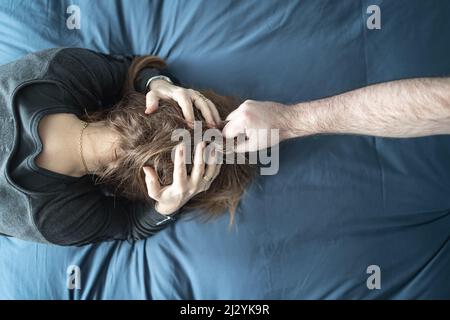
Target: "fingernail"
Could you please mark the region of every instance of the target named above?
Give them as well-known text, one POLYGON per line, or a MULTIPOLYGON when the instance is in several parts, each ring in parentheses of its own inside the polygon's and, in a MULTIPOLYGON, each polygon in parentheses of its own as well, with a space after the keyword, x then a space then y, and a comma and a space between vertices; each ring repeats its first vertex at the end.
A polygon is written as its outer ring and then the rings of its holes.
POLYGON ((179 148, 180 155, 182 155, 184 150, 184 146, 185 145, 181 144, 180 143, 179 148))

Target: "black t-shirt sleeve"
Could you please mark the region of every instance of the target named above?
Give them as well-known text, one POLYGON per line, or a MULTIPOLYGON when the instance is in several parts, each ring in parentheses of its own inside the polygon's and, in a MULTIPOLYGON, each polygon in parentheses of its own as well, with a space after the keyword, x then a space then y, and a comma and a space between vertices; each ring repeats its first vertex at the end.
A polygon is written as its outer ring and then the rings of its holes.
POLYGON ((139 92, 143 92, 147 90, 146 86, 149 79, 155 76, 159 75, 163 75, 169 77, 174 84, 178 86, 180 86, 181 85, 178 79, 172 74, 170 72, 167 68, 161 69, 149 68, 145 68, 141 70, 141 71, 138 75, 135 82, 135 89, 139 92))
POLYGON ((64 193, 59 192, 45 197, 30 197, 35 225, 44 238, 51 243, 61 245, 80 245, 109 240, 139 240, 152 235, 164 228, 173 218, 169 218, 157 212, 152 204, 129 200, 124 198, 105 195, 100 188, 87 184, 88 176, 69 185, 64 193))
POLYGON ((94 110, 109 106, 116 102, 119 98, 125 79, 127 70, 131 62, 131 57, 107 55, 95 52, 90 50, 78 48, 67 48, 62 50, 50 61, 44 78, 48 80, 53 80, 64 86, 74 97, 81 108, 86 108, 87 111, 94 110))
MULTIPOLYGON (((100 53, 86 49, 78 48, 66 48, 60 51, 49 63, 46 74, 43 76, 47 79, 56 81, 66 88, 73 95, 79 106, 87 111, 91 111, 110 107, 120 99, 127 73, 134 56, 114 55, 109 55, 100 53)), ((141 92, 145 92, 145 85, 150 77, 161 74, 171 76, 166 69, 162 70, 150 68, 145 68, 139 74, 135 83, 135 87, 141 92)))

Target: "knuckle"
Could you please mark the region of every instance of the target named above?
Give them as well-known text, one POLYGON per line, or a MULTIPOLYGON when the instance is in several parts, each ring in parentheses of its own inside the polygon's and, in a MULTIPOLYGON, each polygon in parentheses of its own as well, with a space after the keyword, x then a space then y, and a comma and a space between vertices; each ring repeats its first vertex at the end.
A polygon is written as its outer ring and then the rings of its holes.
POLYGON ((185 103, 191 99, 189 95, 190 94, 185 93, 187 92, 183 92, 179 94, 178 97, 178 102, 182 101, 181 102, 185 103))
POLYGON ((193 186, 189 188, 187 196, 188 195, 193 195, 198 193, 199 189, 197 185, 193 185, 193 186))
POLYGON ((246 120, 251 118, 251 111, 247 109, 244 109, 241 113, 241 119, 242 117, 245 121, 246 120))
POLYGON ((246 113, 250 112, 251 109, 251 105, 246 102, 240 106, 240 110, 242 114, 246 114, 246 113))
POLYGON ((183 187, 179 187, 178 191, 177 192, 179 198, 181 199, 185 198, 188 192, 187 188, 183 187))
POLYGON ((177 193, 178 193, 185 189, 185 184, 182 178, 181 178, 178 174, 176 178, 175 175, 173 179, 172 186, 174 187, 174 191, 177 193))
POLYGON ((182 99, 187 99, 188 97, 188 92, 187 94, 186 89, 180 88, 176 88, 174 92, 175 96, 176 96, 182 99))

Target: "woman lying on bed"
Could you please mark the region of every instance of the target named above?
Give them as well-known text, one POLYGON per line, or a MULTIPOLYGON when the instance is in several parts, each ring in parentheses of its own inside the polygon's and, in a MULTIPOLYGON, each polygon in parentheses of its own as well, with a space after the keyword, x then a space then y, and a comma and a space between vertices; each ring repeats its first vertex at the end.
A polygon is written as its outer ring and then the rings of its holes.
POLYGON ((215 216, 229 209, 232 218, 239 199, 252 174, 252 169, 246 165, 218 165, 216 152, 211 153, 212 159, 205 164, 204 158, 207 147, 204 142, 192 147, 192 166, 186 163, 186 147, 170 138, 175 129, 184 128, 192 132, 193 120, 202 120, 204 128, 220 126, 221 120, 237 106, 232 100, 209 92, 201 93, 174 85, 163 61, 151 55, 134 59, 100 54, 86 49, 62 48, 31 54, 15 62, 0 67, 0 103, 1 131, 3 140, 0 155, 1 172, 0 177, 0 233, 28 240, 66 245, 78 245, 110 239, 141 239, 153 234, 172 221, 181 208, 200 209, 208 217, 215 216), (175 149, 174 164, 170 159, 175 149))

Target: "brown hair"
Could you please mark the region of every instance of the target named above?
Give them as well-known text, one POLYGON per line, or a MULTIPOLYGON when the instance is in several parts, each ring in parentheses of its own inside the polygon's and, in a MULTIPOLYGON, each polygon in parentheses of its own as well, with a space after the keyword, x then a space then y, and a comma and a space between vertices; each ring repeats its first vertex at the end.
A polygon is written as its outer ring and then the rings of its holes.
MULTIPOLYGON (((142 166, 153 166, 163 187, 172 183, 173 165, 171 158, 172 149, 180 142, 171 140, 172 132, 177 129, 187 129, 193 137, 193 130, 185 120, 181 110, 176 102, 168 99, 160 100, 158 110, 149 115, 144 113, 146 102, 145 94, 137 92, 134 86, 137 76, 142 69, 148 67, 161 69, 165 66, 165 62, 156 56, 145 56, 134 59, 129 69, 121 100, 112 109, 94 112, 83 117, 85 121, 92 122, 103 121, 106 126, 118 133, 119 139, 117 147, 116 159, 95 173, 98 182, 113 188, 115 194, 133 200, 155 203, 148 195, 142 166)), ((217 216, 229 208, 231 224, 233 222, 234 214, 240 198, 255 172, 254 167, 247 164, 235 164, 223 164, 220 173, 212 183, 209 189, 193 197, 184 207, 191 209, 201 209, 206 218, 217 216)), ((222 119, 237 107, 238 103, 235 99, 218 95, 211 91, 201 91, 203 95, 214 103, 222 119)), ((204 120, 198 110, 194 108, 195 120, 200 121, 204 120)), ((206 123, 202 122, 203 132, 207 129, 206 123)), ((187 164, 187 172, 190 173, 192 166, 187 164)), ((191 151, 195 147, 192 140, 191 151)))

